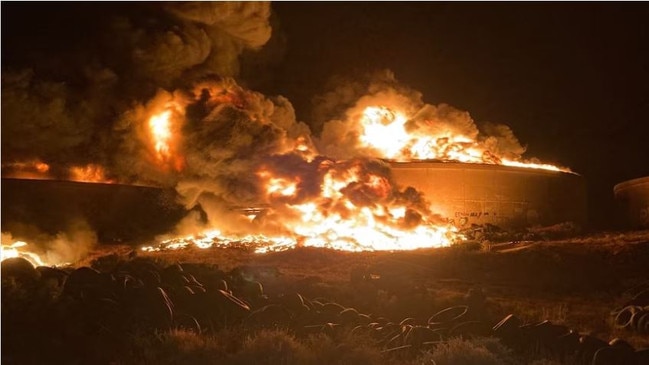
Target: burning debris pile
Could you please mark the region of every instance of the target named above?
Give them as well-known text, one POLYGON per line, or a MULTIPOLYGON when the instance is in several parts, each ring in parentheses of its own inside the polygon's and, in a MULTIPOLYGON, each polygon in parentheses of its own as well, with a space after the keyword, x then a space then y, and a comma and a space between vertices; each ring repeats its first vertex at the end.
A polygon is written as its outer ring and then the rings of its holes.
POLYGON ((39 79, 32 69, 3 73, 3 175, 145 185, 175 188, 186 208, 200 207, 205 216, 188 215, 166 239, 147 250, 183 247, 190 242, 199 247, 254 241, 260 252, 300 246, 326 247, 345 250, 395 250, 447 246, 462 239, 456 228, 435 212, 422 194, 409 186, 397 186, 385 161, 438 160, 559 170, 554 166, 522 160, 524 149, 506 125, 488 125, 480 131, 468 113, 443 104, 437 106, 425 103, 419 93, 399 84, 390 72, 379 73, 370 80, 338 85, 333 91, 320 97, 320 115, 328 115, 327 121, 314 120, 312 127, 322 123, 321 135, 313 135, 308 124, 296 120, 292 104, 282 96, 269 97, 243 87, 235 81, 240 56, 265 44, 271 36, 268 3, 172 3, 163 5, 164 17, 148 23, 122 16, 108 17, 115 40, 103 45, 118 52, 91 67, 85 64, 78 89, 59 81, 39 79), (245 217, 237 207, 256 208, 258 214, 245 217), (221 232, 216 237, 205 232, 221 232))

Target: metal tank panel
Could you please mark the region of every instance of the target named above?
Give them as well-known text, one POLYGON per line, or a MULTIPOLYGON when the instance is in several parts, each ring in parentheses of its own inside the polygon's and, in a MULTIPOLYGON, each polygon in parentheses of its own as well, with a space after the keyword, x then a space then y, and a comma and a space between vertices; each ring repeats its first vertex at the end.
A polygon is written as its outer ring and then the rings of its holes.
POLYGON ((622 217, 626 226, 633 228, 649 228, 649 176, 630 180, 618 184, 614 186, 614 196, 621 210, 622 217))
POLYGON ((27 225, 32 226, 45 233, 54 234, 67 229, 74 222, 84 220, 97 235, 100 242, 105 243, 124 241, 129 242, 151 239, 156 235, 168 232, 186 213, 185 208, 176 201, 177 197, 173 189, 125 185, 49 180, 36 180, 1 178, 2 202, 1 206, 2 222, 2 230, 7 231, 27 225))
POLYGON ((573 222, 583 226, 586 222, 586 190, 583 178, 577 174, 571 173, 496 165, 457 163, 452 162, 390 162, 395 181, 402 186, 412 186, 423 193, 435 212, 441 215, 460 228, 475 225, 491 224, 504 228, 518 228, 539 225, 544 226, 566 222, 573 222))

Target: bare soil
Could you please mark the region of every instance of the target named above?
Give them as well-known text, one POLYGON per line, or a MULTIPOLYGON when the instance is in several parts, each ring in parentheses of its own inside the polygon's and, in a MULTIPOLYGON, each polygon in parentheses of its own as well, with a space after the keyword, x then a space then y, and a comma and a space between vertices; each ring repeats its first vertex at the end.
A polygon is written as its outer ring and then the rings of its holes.
MULTIPOLYGON (((298 292, 310 298, 325 297, 364 312, 379 313, 395 320, 407 317, 424 318, 446 307, 467 301, 470 289, 482 291, 486 297, 485 310, 494 319, 513 313, 528 323, 546 320, 565 325, 581 333, 590 334, 607 341, 614 338, 623 338, 637 348, 649 347, 649 336, 615 328, 611 311, 620 308, 638 292, 649 287, 649 231, 601 233, 561 240, 513 242, 494 244, 474 242, 441 249, 426 249, 403 252, 373 252, 355 253, 309 248, 301 248, 277 253, 257 254, 247 249, 186 249, 153 253, 138 252, 139 256, 152 257, 163 262, 189 262, 215 264, 225 271, 240 267, 252 278, 262 283, 267 294, 272 295, 290 292, 298 292)), ((110 251, 125 255, 131 248, 114 246, 110 251)), ((106 253, 107 248, 95 253, 94 258, 106 253)))

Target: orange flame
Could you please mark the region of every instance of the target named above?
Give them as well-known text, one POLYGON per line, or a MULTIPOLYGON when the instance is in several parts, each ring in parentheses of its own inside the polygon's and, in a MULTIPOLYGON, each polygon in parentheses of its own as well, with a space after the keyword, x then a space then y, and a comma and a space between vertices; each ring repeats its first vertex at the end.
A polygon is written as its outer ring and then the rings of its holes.
POLYGON ((25 249, 27 243, 23 241, 17 241, 9 245, 2 245, 0 251, 0 261, 10 258, 21 257, 29 261, 32 265, 37 266, 49 266, 38 254, 29 251, 25 249))
POLYGON ((37 160, 18 162, 2 163, 3 173, 6 177, 29 179, 47 179, 51 178, 49 175, 50 166, 38 159, 37 160))
POLYGON ((375 151, 382 158, 400 161, 423 160, 446 160, 470 163, 482 163, 499 164, 527 168, 534 168, 558 171, 570 171, 567 169, 552 165, 519 161, 499 157, 484 147, 480 142, 449 130, 441 131, 429 135, 430 131, 408 131, 407 124, 410 117, 400 111, 384 106, 369 106, 364 109, 359 121, 361 128, 361 133, 359 137, 359 146, 375 151))
POLYGON ((102 166, 95 164, 89 164, 84 166, 74 166, 69 169, 70 179, 72 181, 84 182, 103 183, 113 183, 113 181, 106 178, 104 170, 102 166))
MULTIPOLYGON (((447 246, 465 239, 456 228, 432 212, 434 204, 428 205, 417 191, 407 189, 402 191, 395 186, 389 173, 378 163, 370 166, 368 160, 334 161, 320 156, 306 138, 298 138, 295 142, 288 162, 277 156, 277 160, 261 167, 256 173, 259 183, 259 203, 264 206, 263 213, 249 217, 252 224, 260 223, 259 229, 263 234, 244 234, 227 231, 215 223, 217 229, 200 235, 174 238, 142 249, 148 251, 189 247, 208 248, 217 246, 252 245, 256 252, 283 250, 299 246, 321 247, 351 251, 402 250, 447 246)), ((351 120, 335 122, 323 140, 334 156, 344 158, 350 155, 400 161, 427 160, 455 161, 469 163, 494 164, 561 171, 569 171, 553 165, 523 161, 520 156, 523 150, 515 139, 509 140, 506 131, 498 130, 504 137, 502 144, 499 135, 482 138, 467 113, 446 109, 425 109, 416 103, 408 107, 407 98, 399 97, 398 105, 386 104, 388 98, 369 106, 366 99, 348 111, 347 115, 359 115, 351 120)), ((204 85, 195 90, 196 98, 208 96, 212 107, 226 102, 243 109, 253 99, 247 99, 241 88, 231 85, 216 87, 204 85)), ((169 158, 172 135, 170 124, 170 113, 161 112, 149 121, 156 141, 155 148, 161 159, 169 158)))
POLYGON ((241 244, 252 245, 258 253, 290 249, 298 246, 319 247, 350 251, 404 250, 447 246, 463 238, 454 227, 443 223, 425 209, 420 211, 405 199, 396 199, 393 195, 398 194, 387 177, 367 170, 360 161, 356 163, 324 161, 318 167, 319 172, 324 172, 321 178, 320 191, 305 199, 301 197, 303 179, 298 176, 291 177, 274 174, 270 167, 265 166, 257 174, 262 183, 264 196, 268 207, 263 216, 272 224, 279 224, 278 230, 286 233, 271 235, 259 235, 223 234, 219 229, 199 236, 189 236, 163 241, 159 245, 143 247, 144 251, 154 251, 192 246, 200 248, 241 244))
POLYGON ((172 136, 170 124, 171 110, 166 110, 158 114, 152 116, 149 120, 149 126, 154 144, 154 148, 157 154, 157 158, 161 161, 167 160, 170 156, 170 141, 172 136))
POLYGON ((271 197, 287 197, 294 196, 297 190, 297 186, 299 183, 299 177, 292 181, 285 178, 281 178, 273 177, 271 173, 265 170, 261 170, 257 175, 261 178, 266 181, 266 194, 271 197))
POLYGON ((183 114, 183 110, 180 105, 174 102, 169 102, 164 105, 163 110, 153 114, 148 120, 147 125, 151 142, 151 146, 155 155, 155 159, 159 165, 165 167, 170 166, 177 171, 182 170, 184 163, 183 157, 178 154, 177 147, 179 136, 176 131, 179 129, 178 120, 183 114))

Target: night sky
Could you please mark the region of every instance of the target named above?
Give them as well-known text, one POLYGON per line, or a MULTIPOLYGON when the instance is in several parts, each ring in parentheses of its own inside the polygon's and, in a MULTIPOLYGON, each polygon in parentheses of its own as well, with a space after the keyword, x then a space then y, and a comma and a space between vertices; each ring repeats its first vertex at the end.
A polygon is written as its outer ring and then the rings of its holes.
MULTIPOLYGON (((611 225, 613 206, 613 186, 620 181, 649 175, 649 8, 648 4, 556 3, 284 3, 272 3, 271 23, 274 34, 261 51, 243 53, 237 79, 241 84, 268 95, 284 95, 293 103, 299 120, 310 123, 314 96, 323 93, 332 77, 351 78, 374 70, 390 69, 401 83, 422 92, 425 101, 432 104, 445 103, 469 112, 478 125, 484 122, 495 122, 509 125, 527 150, 525 156, 566 166, 585 177, 589 188, 590 220, 593 226, 606 228, 611 225)), ((111 37, 105 30, 109 18, 117 14, 156 13, 156 4, 20 4, 2 3, 2 52, 3 94, 5 90, 5 72, 29 66, 41 77, 82 84, 67 68, 79 70, 79 65, 94 62, 98 53, 113 60, 107 63, 122 77, 128 65, 101 46, 111 37)), ((137 91, 125 86, 118 87, 120 92, 143 95, 157 87, 141 82, 137 91)), ((3 112, 3 146, 5 142, 5 117, 3 112)))

